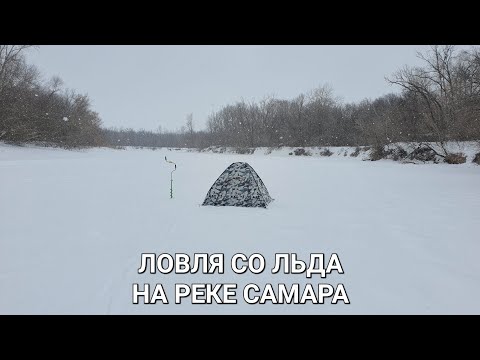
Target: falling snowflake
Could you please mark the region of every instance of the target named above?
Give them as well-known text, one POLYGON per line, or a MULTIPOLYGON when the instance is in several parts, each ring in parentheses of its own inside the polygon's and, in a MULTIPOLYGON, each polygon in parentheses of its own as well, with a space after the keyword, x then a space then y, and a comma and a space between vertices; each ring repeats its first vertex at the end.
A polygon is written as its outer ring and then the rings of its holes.
POLYGON ((63 121, 68 121, 69 120, 68 117, 63 117, 63 121))

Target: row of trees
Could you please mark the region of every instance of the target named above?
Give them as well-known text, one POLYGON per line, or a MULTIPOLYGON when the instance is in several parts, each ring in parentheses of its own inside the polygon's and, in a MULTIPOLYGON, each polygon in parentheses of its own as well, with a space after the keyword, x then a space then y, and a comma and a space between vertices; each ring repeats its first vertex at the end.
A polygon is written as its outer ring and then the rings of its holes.
POLYGON ((437 142, 446 151, 444 145, 447 141, 480 140, 480 50, 475 48, 459 51, 453 46, 432 46, 428 52, 417 54, 423 61, 423 66, 402 68, 386 80, 401 89, 400 93, 386 95, 373 100, 365 100, 359 103, 346 104, 334 95, 332 88, 324 86, 290 100, 266 98, 259 102, 240 101, 226 106, 209 116, 205 130, 196 131, 193 126, 192 114, 188 115, 186 123, 179 131, 153 131, 126 129, 102 129, 99 115, 92 110, 87 96, 63 89, 63 82, 57 76, 46 82, 41 79, 38 69, 25 62, 24 53, 31 47, 18 45, 0 45, 0 140, 23 142, 42 141, 68 147, 113 145, 118 146, 183 147, 202 148, 214 145, 238 147, 279 146, 347 146, 370 145, 381 147, 389 143, 402 141, 437 142))
POLYGON ((458 52, 454 46, 434 46, 426 53, 417 55, 423 60, 424 66, 416 67, 405 67, 386 79, 389 83, 400 86, 402 91, 398 94, 391 94, 372 100, 365 100, 356 104, 343 104, 334 96, 331 87, 321 87, 306 95, 301 95, 292 100, 265 99, 259 103, 247 103, 243 101, 226 106, 209 117, 207 127, 212 144, 248 147, 265 146, 320 146, 371 145, 382 146, 392 142, 407 141, 435 141, 443 147, 446 141, 476 140, 480 139, 480 52, 478 48, 458 52))
POLYGON ((359 103, 343 104, 333 93, 330 87, 324 86, 290 100, 267 98, 259 102, 249 102, 241 101, 224 107, 210 116, 207 122, 207 131, 193 131, 191 115, 182 131, 174 133, 136 133, 137 137, 131 131, 122 131, 114 136, 120 139, 127 136, 131 143, 120 141, 124 144, 146 144, 146 139, 153 139, 149 144, 153 146, 202 147, 213 145, 243 147, 274 146, 338 146, 371 145, 380 147, 393 142, 436 142, 446 151, 444 145, 446 141, 480 140, 480 53, 478 47, 458 52, 454 46, 433 46, 426 54, 418 54, 425 65, 418 67, 405 67, 385 80, 400 87, 401 93, 389 94, 373 100, 365 100, 359 103))
POLYGON ((154 147, 192 147, 192 143, 187 141, 186 136, 179 131, 176 132, 172 131, 167 131, 163 132, 160 128, 156 131, 150 131, 142 129, 136 130, 129 128, 127 129, 111 128, 103 130, 106 141, 113 146, 131 146, 154 147))
POLYGON ((25 53, 32 46, 24 45, 0 45, 0 141, 10 141, 15 143, 36 142, 43 142, 64 147, 99 146, 106 144, 101 127, 101 121, 97 113, 93 111, 88 97, 63 88, 63 81, 58 77, 54 77, 48 81, 43 80, 37 68, 25 62, 25 53))
POLYGON ((186 123, 180 129, 173 131, 163 130, 160 125, 156 131, 151 131, 143 129, 135 130, 132 128, 111 128, 102 130, 107 142, 113 146, 117 146, 166 147, 185 148, 205 148, 214 144, 212 134, 203 130, 195 131, 193 123, 193 114, 189 114, 186 119, 186 123))

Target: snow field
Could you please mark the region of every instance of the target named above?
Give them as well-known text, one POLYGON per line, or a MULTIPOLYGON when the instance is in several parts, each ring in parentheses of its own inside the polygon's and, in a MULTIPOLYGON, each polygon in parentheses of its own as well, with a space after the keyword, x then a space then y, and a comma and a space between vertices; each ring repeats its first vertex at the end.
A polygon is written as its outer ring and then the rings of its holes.
POLYGON ((480 167, 469 163, 461 165, 401 164, 390 161, 369 162, 348 156, 316 157, 291 156, 287 153, 267 156, 260 152, 250 155, 197 153, 184 151, 95 149, 79 151, 0 145, 0 314, 281 314, 449 314, 480 313, 480 265, 478 261, 480 213, 480 167), (268 209, 200 206, 209 188, 227 166, 236 161, 247 161, 263 180, 274 200, 268 209), (274 288, 279 284, 344 284, 351 304, 312 304, 246 304, 242 297, 242 288, 251 282, 263 288, 269 282, 274 288), (137 274, 142 253, 188 253, 223 253, 225 257, 225 274, 137 274), (304 274, 271 274, 276 253, 294 253, 308 264, 310 253, 338 254, 345 273, 307 279, 304 274), (236 305, 196 305, 186 299, 179 305, 174 304, 174 286, 179 283, 233 283, 238 285, 236 305), (170 304, 132 305, 132 283, 163 284, 170 304), (236 253, 261 253, 267 261, 262 274, 234 274, 230 268, 230 259, 236 253), (170 199, 170 173, 172 165, 165 162, 164 155, 179 165, 174 177, 174 199, 170 199))

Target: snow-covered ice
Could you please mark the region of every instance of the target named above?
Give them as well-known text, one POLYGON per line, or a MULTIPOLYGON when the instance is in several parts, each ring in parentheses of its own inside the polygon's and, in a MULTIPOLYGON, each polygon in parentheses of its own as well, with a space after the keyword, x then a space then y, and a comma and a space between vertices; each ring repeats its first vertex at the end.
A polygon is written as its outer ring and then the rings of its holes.
POLYGON ((459 165, 435 164, 401 164, 390 161, 367 162, 348 156, 317 157, 275 156, 257 152, 253 155, 215 154, 160 150, 124 150, 96 149, 79 151, 0 145, 0 314, 244 314, 480 314, 480 166, 469 163, 459 165), (236 161, 247 161, 256 171, 275 200, 267 209, 200 206, 209 188, 226 167, 236 161), (248 305, 242 299, 242 288, 250 282, 262 287, 267 283, 313 283, 344 284, 351 304, 320 304, 248 305), (225 253, 225 274, 138 274, 141 253, 225 253), (308 261, 310 253, 338 254, 345 273, 307 279, 304 274, 271 274, 275 253, 297 253, 298 258, 308 261), (174 305, 174 283, 236 283, 238 305, 192 305, 189 298, 180 305, 174 305), (132 305, 132 283, 163 284, 171 304, 132 305), (261 253, 266 259, 266 268, 262 274, 234 274, 230 268, 230 257, 236 253, 261 253), (172 166, 164 161, 165 155, 177 164, 173 185, 174 199, 170 199, 170 173, 172 166))

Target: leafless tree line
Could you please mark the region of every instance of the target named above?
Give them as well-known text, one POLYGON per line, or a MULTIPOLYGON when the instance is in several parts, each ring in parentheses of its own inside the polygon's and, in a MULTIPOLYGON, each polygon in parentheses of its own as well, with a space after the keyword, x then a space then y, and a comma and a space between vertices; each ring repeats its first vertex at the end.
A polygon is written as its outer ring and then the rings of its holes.
POLYGON ((273 147, 284 146, 302 147, 311 146, 348 146, 371 145, 381 148, 392 142, 436 142, 443 151, 443 156, 447 155, 446 141, 480 140, 480 49, 473 47, 467 50, 460 50, 453 46, 432 46, 428 52, 416 54, 422 60, 423 66, 402 68, 385 80, 402 91, 370 100, 365 100, 358 103, 343 103, 334 93, 331 87, 323 86, 289 100, 267 97, 257 102, 239 101, 224 107, 208 116, 206 130, 194 130, 193 114, 187 115, 185 126, 176 131, 119 129, 102 129, 98 114, 92 111, 88 97, 63 89, 62 79, 54 78, 46 82, 42 81, 37 69, 25 62, 24 53, 30 47, 21 45, 0 45, 0 140, 19 142, 42 141, 69 147, 109 145, 120 146, 179 147, 202 148, 214 145, 247 148, 263 146, 273 147))
POLYGON ((268 97, 259 102, 240 101, 223 107, 208 118, 206 131, 194 131, 191 114, 181 131, 171 132, 136 132, 132 130, 110 130, 111 140, 126 145, 185 147, 230 146, 234 147, 321 146, 348 146, 371 145, 381 148, 392 142, 437 142, 446 154, 445 141, 480 140, 480 52, 478 48, 459 51, 453 46, 432 46, 428 52, 416 54, 423 62, 423 66, 403 68, 385 80, 401 89, 400 93, 386 95, 376 99, 346 104, 334 95, 332 88, 324 86, 290 100, 284 100, 268 97))
POLYGON ((454 46, 432 46, 430 51, 425 54, 418 53, 418 57, 423 60, 424 67, 405 67, 386 80, 403 88, 402 93, 406 103, 406 112, 412 115, 415 120, 413 129, 417 131, 413 134, 421 140, 423 136, 439 144, 446 156, 445 142, 454 140, 480 140, 480 49, 472 47, 471 49, 458 52, 454 46))
POLYGON ((400 86, 402 90, 399 94, 391 94, 372 100, 365 100, 356 104, 342 104, 328 87, 322 87, 306 95, 301 95, 292 100, 266 99, 259 103, 250 103, 240 102, 223 108, 208 119, 208 131, 212 136, 214 145, 224 145, 254 147, 259 146, 324 146, 375 145, 382 146, 392 142, 409 141, 431 141, 439 143, 442 147, 446 141, 475 140, 480 139, 480 53, 478 47, 458 52, 454 46, 432 46, 429 52, 417 54, 423 61, 424 65, 420 67, 405 67, 386 79, 392 84, 400 86))
POLYGON ((101 128, 101 122, 98 114, 91 110, 91 105, 88 97, 63 88, 63 83, 60 78, 54 77, 48 81, 43 81, 37 68, 25 62, 25 53, 32 47, 27 45, 0 45, 0 140, 16 143, 41 142, 51 145, 66 147, 97 146, 105 144, 104 138, 101 128))

